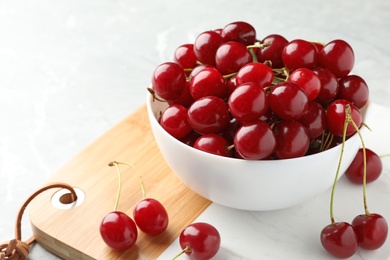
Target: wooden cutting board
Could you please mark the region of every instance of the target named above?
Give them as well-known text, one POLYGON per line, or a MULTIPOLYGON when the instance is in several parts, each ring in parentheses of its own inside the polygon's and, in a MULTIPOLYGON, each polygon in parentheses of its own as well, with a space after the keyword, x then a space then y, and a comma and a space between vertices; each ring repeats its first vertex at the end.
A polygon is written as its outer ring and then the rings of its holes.
POLYGON ((52 176, 49 182, 64 182, 80 189, 85 193, 85 199, 79 206, 66 209, 58 209, 52 205, 51 199, 58 190, 54 189, 44 192, 31 202, 30 209, 30 218, 34 235, 39 243, 53 253, 64 259, 155 259, 179 236, 182 229, 192 222, 209 206, 211 202, 188 189, 172 172, 164 160, 155 142, 148 120, 146 106, 145 104, 78 154, 52 176), (107 247, 101 238, 99 231, 100 222, 107 213, 113 211, 118 187, 118 179, 115 167, 109 167, 108 163, 115 160, 131 163, 137 167, 138 173, 130 167, 120 164, 122 179, 122 191, 118 209, 132 217, 132 211, 137 202, 142 199, 141 187, 138 174, 142 174, 147 196, 159 200, 165 207, 170 217, 168 229, 160 235, 155 237, 144 234, 139 230, 138 240, 133 248, 123 252, 117 252, 107 247))

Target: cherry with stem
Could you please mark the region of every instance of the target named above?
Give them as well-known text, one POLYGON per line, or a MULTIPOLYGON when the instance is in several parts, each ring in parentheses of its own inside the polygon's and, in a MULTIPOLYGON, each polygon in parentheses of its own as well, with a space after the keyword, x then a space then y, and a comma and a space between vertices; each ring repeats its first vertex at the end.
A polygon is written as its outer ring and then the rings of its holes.
POLYGON ((352 120, 350 106, 346 104, 345 111, 345 117, 343 129, 343 140, 341 146, 341 150, 338 164, 331 192, 330 207, 330 212, 331 224, 327 225, 321 232, 320 238, 322 245, 328 253, 336 257, 341 258, 346 258, 350 257, 355 254, 358 248, 358 238, 354 230, 352 225, 346 222, 336 222, 334 218, 333 203, 334 205, 334 195, 339 174, 344 151, 345 146, 346 134, 348 125, 352 120))
POLYGON ((386 219, 381 215, 377 213, 370 213, 368 209, 367 198, 367 193, 366 189, 367 183, 367 157, 365 144, 362 136, 356 123, 351 119, 351 124, 353 125, 357 132, 361 141, 362 146, 363 158, 363 199, 364 209, 365 213, 357 216, 353 219, 352 224, 354 230, 357 236, 358 240, 359 246, 367 250, 374 250, 380 248, 385 242, 387 238, 388 232, 388 227, 386 219))
MULTIPOLYGON (((133 217, 136 224, 140 230, 149 235, 158 235, 167 229, 169 221, 168 213, 162 204, 158 200, 151 198, 146 198, 146 192, 144 183, 141 175, 139 175, 141 186, 143 199, 138 202, 135 207, 133 211, 133 217)), ((131 167, 137 171, 137 168, 133 165, 129 163, 115 161, 111 164, 116 166, 118 171, 119 171, 118 165, 121 164, 126 165, 131 167)))
POLYGON ((110 163, 109 166, 115 165, 117 167, 118 179, 118 187, 114 210, 106 215, 101 222, 99 230, 102 238, 105 243, 110 247, 115 250, 122 251, 129 249, 135 244, 138 236, 138 231, 136 226, 133 220, 125 213, 117 210, 120 198, 121 192, 121 175, 116 163, 110 163))

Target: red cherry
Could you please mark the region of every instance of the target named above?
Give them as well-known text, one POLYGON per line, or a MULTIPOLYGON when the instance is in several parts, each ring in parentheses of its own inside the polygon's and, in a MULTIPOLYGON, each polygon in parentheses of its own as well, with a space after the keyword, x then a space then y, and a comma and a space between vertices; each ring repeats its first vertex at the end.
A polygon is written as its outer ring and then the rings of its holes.
POLYGON ((202 222, 198 222, 190 225, 185 228, 181 233, 179 237, 179 242, 181 247, 190 258, 194 260, 205 260, 210 259, 216 255, 219 250, 221 241, 220 235, 217 229, 211 225, 207 223, 202 222))
POLYGON ((258 61, 262 63, 266 61, 270 61, 272 65, 272 68, 281 68, 285 65, 283 65, 282 56, 282 52, 284 48, 288 43, 288 40, 283 37, 283 36, 276 34, 272 34, 267 36, 259 43, 264 44, 268 44, 267 46, 263 48, 259 48, 256 53, 258 61))
POLYGON ((166 100, 174 100, 180 97, 181 94, 185 87, 186 81, 186 77, 184 71, 182 67, 176 63, 171 62, 167 62, 158 66, 155 70, 152 77, 152 85, 154 90, 158 96, 166 100))
POLYGON ((132 247, 136 242, 138 234, 137 228, 133 220, 129 216, 122 212, 118 211, 114 211, 106 215, 103 219, 100 225, 100 233, 102 238, 107 245, 112 248, 116 250, 121 251, 126 250, 132 247))
POLYGON ((168 224, 169 220, 168 215, 166 210, 160 202, 155 199, 151 198, 145 198, 137 203, 134 209, 133 214, 134 220, 137 225, 141 230, 147 234, 152 235, 156 235, 160 234, 167 229, 168 224))
MULTIPOLYGON (((328 107, 327 112, 327 126, 329 131, 336 136, 343 136, 344 125, 346 117, 346 106, 350 104, 351 111, 351 115, 352 119, 359 128, 362 122, 362 117, 359 109, 350 102, 342 99, 334 100, 328 107)), ((355 133, 356 131, 355 127, 349 122, 346 132, 346 136, 349 136, 355 133)))
POLYGON ((216 32, 212 31, 207 31, 198 35, 194 43, 194 51, 197 58, 201 63, 212 65, 215 65, 215 54, 220 45, 223 43, 223 39, 222 39, 221 35, 216 32))
POLYGON ((174 61, 180 65, 183 69, 189 68, 193 68, 196 66, 197 58, 194 51, 194 45, 192 44, 183 44, 176 49, 174 53, 174 61))
POLYGON ((367 214, 369 215, 365 214, 359 215, 355 217, 352 223, 353 228, 357 236, 359 244, 362 248, 369 250, 374 250, 380 248, 385 242, 387 238, 388 230, 388 226, 385 218, 378 214, 372 213, 367 214))
POLYGON ((187 113, 188 115, 188 110, 184 107, 178 104, 173 104, 165 109, 161 115, 159 121, 162 128, 175 138, 179 139, 185 136, 190 133, 192 129, 189 123, 187 113))
POLYGON ((234 146, 237 152, 240 156, 242 158, 250 160, 260 160, 268 157, 275 151, 276 147, 276 139, 274 134, 268 124, 263 121, 259 120, 250 123, 246 123, 238 129, 234 138, 234 146))
POLYGON ((347 258, 353 256, 356 252, 358 248, 358 239, 354 231, 353 227, 349 223, 343 222, 337 222, 339 223, 330 224, 323 229, 321 233, 320 238, 322 245, 327 252, 332 255, 338 258, 347 258))
POLYGON ((216 96, 221 98, 225 98, 227 94, 227 85, 226 81, 221 74, 216 68, 212 67, 207 67, 200 71, 195 75, 191 78, 190 85, 190 92, 193 98, 196 100, 202 97, 209 96, 216 96))
POLYGON ((192 104, 188 110, 188 117, 189 123, 194 130, 200 133, 216 133, 221 131, 228 125, 230 118, 227 104, 220 98, 213 96, 208 96, 199 99, 192 104))
POLYGON ((316 99, 320 92, 321 88, 321 82, 319 78, 315 72, 311 70, 304 68, 298 68, 291 73, 288 79, 289 82, 292 82, 296 84, 303 89, 307 96, 309 101, 314 101, 312 100, 316 99))
MULTIPOLYGON (((381 173, 383 168, 381 159, 376 153, 371 150, 366 148, 366 183, 370 183, 374 181, 379 177, 381 173)), ((356 184, 363 184, 363 150, 364 149, 360 148, 352 162, 345 172, 345 176, 352 182, 356 184)))
POLYGON ((183 106, 187 108, 195 101, 190 92, 190 86, 189 82, 186 82, 184 90, 183 90, 181 95, 177 99, 173 100, 166 100, 169 105, 178 104, 183 106))
POLYGON ((241 21, 236 21, 238 22, 233 22, 227 25, 223 28, 221 33, 223 38, 225 42, 232 41, 238 42, 244 45, 251 45, 255 43, 256 39, 256 33, 255 29, 251 24, 241 21))
POLYGON ((277 145, 276 149, 274 153, 275 157, 281 159, 286 159, 300 157, 305 155, 308 151, 310 142, 310 138, 307 132, 306 128, 296 121, 282 121, 274 125, 273 131, 275 135, 276 139, 277 145))
POLYGON ((367 85, 365 81, 360 76, 354 75, 349 75, 344 77, 339 80, 339 91, 337 97, 337 98, 341 99, 345 99, 353 103, 357 108, 361 108, 367 103, 369 96, 369 90, 367 85))
POLYGON ((348 75, 351 71, 354 65, 354 53, 352 48, 347 42, 343 40, 338 39, 330 42, 325 45, 319 54, 319 64, 323 67, 327 68, 338 78, 344 77, 348 75))
POLYGON ((290 82, 283 82, 274 86, 268 96, 269 105, 273 112, 279 117, 285 120, 296 120, 303 116, 305 112, 308 107, 308 97, 300 87, 294 83, 290 82))
POLYGON ((318 62, 318 52, 316 47, 310 42, 300 39, 295 39, 287 44, 283 50, 282 55, 282 59, 285 67, 292 71, 299 68, 305 68, 312 69, 316 67, 318 62))
POLYGON ((268 101, 264 90, 261 86, 254 82, 250 82, 241 85, 237 87, 229 97, 228 102, 229 109, 232 114, 237 120, 242 121, 249 121, 258 120, 261 116, 267 112, 268 108, 268 101))
POLYGON ((221 74, 225 75, 238 72, 241 67, 250 62, 252 62, 252 56, 246 46, 237 42, 231 41, 223 44, 219 47, 215 55, 215 60, 217 69, 221 72, 221 74))
POLYGON ((262 63, 256 62, 250 62, 242 67, 238 72, 235 77, 236 77, 236 84, 239 85, 250 82, 254 82, 259 84, 261 88, 268 86, 270 86, 273 81, 274 77, 274 75, 272 69, 262 63))
POLYGON ((211 133, 207 134, 205 134, 199 137, 195 142, 193 147, 199 150, 213 154, 227 157, 231 157, 231 152, 228 148, 228 144, 227 140, 223 137, 217 134, 211 133))
POLYGON ((308 108, 304 114, 298 121, 299 122, 306 128, 311 139, 312 138, 316 138, 318 137, 325 131, 326 127, 326 112, 324 108, 318 103, 314 101, 309 103, 308 108))
POLYGON ((331 71, 325 68, 319 68, 313 71, 318 75, 321 83, 321 89, 319 94, 316 99, 316 101, 323 105, 327 105, 332 101, 334 100, 338 93, 339 87, 337 78, 334 75, 331 71))

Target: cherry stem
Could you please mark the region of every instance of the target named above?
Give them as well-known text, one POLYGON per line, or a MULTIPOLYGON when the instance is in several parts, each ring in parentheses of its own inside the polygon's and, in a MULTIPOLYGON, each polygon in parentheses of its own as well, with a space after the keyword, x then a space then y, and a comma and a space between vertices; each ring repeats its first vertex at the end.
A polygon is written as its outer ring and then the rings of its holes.
POLYGON ((118 177, 118 186, 117 195, 114 208, 114 211, 117 211, 118 206, 121 192, 121 174, 119 168, 118 163, 114 161, 115 162, 111 162, 108 164, 111 168, 111 166, 115 166, 116 168, 117 173, 118 177))
POLYGON ((225 79, 228 79, 236 75, 237 73, 238 72, 234 72, 229 74, 223 75, 224 80, 225 79))
POLYGON ((367 170, 367 166, 366 149, 364 141, 360 131, 358 127, 351 117, 351 123, 357 132, 361 141, 363 154, 363 200, 365 213, 367 216, 370 215, 368 208, 366 196, 366 186, 367 170))
POLYGON ((190 245, 187 245, 180 253, 175 256, 174 257, 172 260, 175 260, 179 257, 185 253, 190 252, 191 252, 192 249, 191 249, 190 245))
MULTIPOLYGON (((139 177, 141 186, 142 194, 143 198, 146 198, 146 191, 142 176, 140 174, 139 177)), ((121 164, 126 165, 133 168, 136 172, 138 171, 136 166, 130 163, 124 162, 114 161, 113 163, 117 164, 121 164)))
POLYGON ((167 101, 157 97, 155 92, 153 88, 149 88, 149 86, 147 89, 150 94, 151 94, 153 98, 153 102, 155 100, 162 102, 166 102, 167 101))
POLYGON ((389 157, 390 157, 390 154, 384 154, 378 157, 382 158, 389 157))
POLYGON ((345 109, 345 119, 343 128, 343 132, 340 156, 339 159, 334 181, 331 192, 330 209, 330 213, 331 223, 335 225, 334 213, 333 209, 334 199, 334 195, 337 182, 340 170, 343 155, 345 146, 346 134, 348 125, 351 120, 351 109, 349 105, 347 105, 345 109))

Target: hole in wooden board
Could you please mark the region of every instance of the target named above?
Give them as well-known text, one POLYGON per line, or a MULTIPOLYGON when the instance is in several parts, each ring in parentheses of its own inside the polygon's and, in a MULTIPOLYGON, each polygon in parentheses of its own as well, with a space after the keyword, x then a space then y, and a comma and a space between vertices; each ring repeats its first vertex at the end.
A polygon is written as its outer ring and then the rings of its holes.
POLYGON ((76 207, 82 204, 85 199, 85 194, 82 190, 78 188, 74 188, 75 191, 77 196, 77 200, 73 202, 72 201, 71 193, 66 189, 61 189, 55 193, 54 194, 51 199, 51 202, 54 207, 61 209, 68 209, 76 207))

